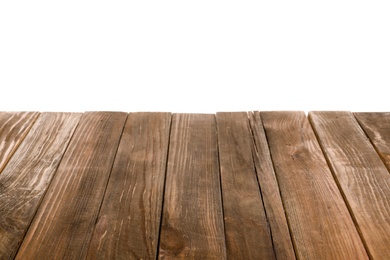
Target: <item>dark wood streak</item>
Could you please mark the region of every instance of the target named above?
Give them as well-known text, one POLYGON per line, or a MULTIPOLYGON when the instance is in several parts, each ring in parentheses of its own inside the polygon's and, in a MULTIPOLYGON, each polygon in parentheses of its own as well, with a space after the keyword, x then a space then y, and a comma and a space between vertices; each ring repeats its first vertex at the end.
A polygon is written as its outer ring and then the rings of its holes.
POLYGON ((104 194, 109 176, 127 115, 126 113, 104 112, 90 112, 84 113, 47 192, 28 231, 15 259, 81 259, 85 257, 93 230, 104 194))
POLYGON ((157 250, 165 174, 170 126, 171 113, 130 113, 125 126, 103 203, 87 257, 89 259, 155 259, 157 255, 157 250))
POLYGON ((368 259, 365 249, 351 217, 335 182, 310 124, 303 112, 262 112, 261 115, 269 145, 287 216, 298 259, 368 259))
POLYGON ((15 153, 0 176, 0 259, 12 259, 15 255, 44 194, 56 170, 68 143, 81 115, 80 114, 50 113, 43 113, 34 125, 19 148, 15 153))

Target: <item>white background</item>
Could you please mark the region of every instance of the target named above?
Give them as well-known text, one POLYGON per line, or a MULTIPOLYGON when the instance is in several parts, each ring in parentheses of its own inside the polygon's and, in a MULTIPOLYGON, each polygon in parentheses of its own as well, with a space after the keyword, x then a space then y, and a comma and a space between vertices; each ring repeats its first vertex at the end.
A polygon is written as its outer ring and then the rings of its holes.
POLYGON ((305 110, 390 111, 388 90, 390 83, 390 1, 332 1, 219 1, 207 0, 185 1, 72 1, 0 1, 0 111, 20 110, 57 111, 77 111, 100 110, 123 111, 158 111, 212 113, 218 111, 281 110, 305 110))

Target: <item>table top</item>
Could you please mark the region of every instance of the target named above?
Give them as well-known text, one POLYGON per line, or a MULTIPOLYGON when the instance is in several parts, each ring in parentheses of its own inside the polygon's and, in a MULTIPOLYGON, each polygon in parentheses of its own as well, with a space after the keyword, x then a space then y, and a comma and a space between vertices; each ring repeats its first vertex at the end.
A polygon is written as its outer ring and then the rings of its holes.
POLYGON ((109 112, 98 111, 82 113, 52 112, 0 112, 0 259, 154 259, 158 258, 177 259, 390 259, 390 113, 355 113, 344 111, 319 111, 306 113, 297 111, 237 112, 222 112, 214 114, 196 114, 153 112, 109 112))

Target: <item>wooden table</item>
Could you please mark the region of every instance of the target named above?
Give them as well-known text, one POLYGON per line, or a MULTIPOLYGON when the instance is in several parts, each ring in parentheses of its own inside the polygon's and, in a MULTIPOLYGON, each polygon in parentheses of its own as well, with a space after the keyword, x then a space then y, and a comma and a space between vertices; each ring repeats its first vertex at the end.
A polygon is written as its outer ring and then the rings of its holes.
POLYGON ((310 112, 307 117, 304 112, 225 112, 214 114, 131 113, 115 112, 57 113, 19 112, 0 112, 0 259, 235 259, 390 259, 390 113, 310 112))

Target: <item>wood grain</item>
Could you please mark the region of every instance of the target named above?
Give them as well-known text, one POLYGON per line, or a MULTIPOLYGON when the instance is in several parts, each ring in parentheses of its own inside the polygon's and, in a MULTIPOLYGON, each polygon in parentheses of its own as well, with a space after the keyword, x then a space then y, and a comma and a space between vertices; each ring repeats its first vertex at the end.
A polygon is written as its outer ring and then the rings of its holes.
MULTIPOLYGON (((24 141, 11 159, 0 176, 0 259, 13 259, 46 190, 56 170, 68 143, 81 115, 80 114, 58 113, 43 113, 36 122, 26 137, 24 141)), ((25 122, 27 125, 31 124, 31 118, 27 117, 25 122)), ((24 124, 22 119, 19 124, 24 124)), ((18 131, 20 134, 24 131, 18 131)))
POLYGON ((364 113, 353 113, 360 124, 360 125, 368 136, 389 171, 390 171, 390 112, 384 113, 386 112, 378 113, 370 113, 366 112, 364 113))
POLYGON ((0 112, 0 259, 227 259, 390 259, 390 113, 310 112, 308 121, 303 112, 221 113, 216 115, 186 114, 93 112, 83 113, 0 112))
POLYGON ((367 259, 368 257, 362 242, 351 217, 331 173, 312 129, 304 113, 300 112, 263 112, 261 114, 275 169, 292 236, 297 258, 302 259, 367 259))
POLYGON ((127 120, 106 192, 88 254, 88 259, 156 259, 157 254, 160 222, 167 156, 169 137, 171 113, 130 113, 127 120))
POLYGON ((248 113, 249 118, 254 141, 253 148, 254 160, 258 179, 261 189, 264 205, 272 236, 273 243, 276 256, 277 259, 295 259, 295 254, 285 213, 280 193, 279 187, 274 170, 268 145, 261 118, 259 112, 255 112, 251 113, 248 113))
POLYGON ((36 112, 0 112, 0 174, 11 157, 25 137, 35 121, 40 114, 36 112))
POLYGON ((257 179, 251 148, 252 142, 252 136, 250 132, 247 115, 246 113, 228 113, 217 113, 216 117, 217 121, 219 154, 220 162, 222 191, 225 226, 227 256, 231 259, 275 259, 275 255, 265 213, 257 179))
POLYGON ((325 153, 332 168, 335 176, 344 195, 364 240, 370 255, 373 259, 390 259, 390 174, 356 120, 350 112, 310 112, 310 118, 325 153))
POLYGON ((85 257, 104 194, 109 176, 127 115, 126 113, 104 112, 89 112, 84 113, 49 188, 18 252, 16 259, 81 259, 85 257))
POLYGON ((188 114, 173 114, 166 180, 165 194, 159 252, 159 259, 226 259, 226 254, 221 197, 220 182, 218 164, 218 154, 215 115, 188 114))

